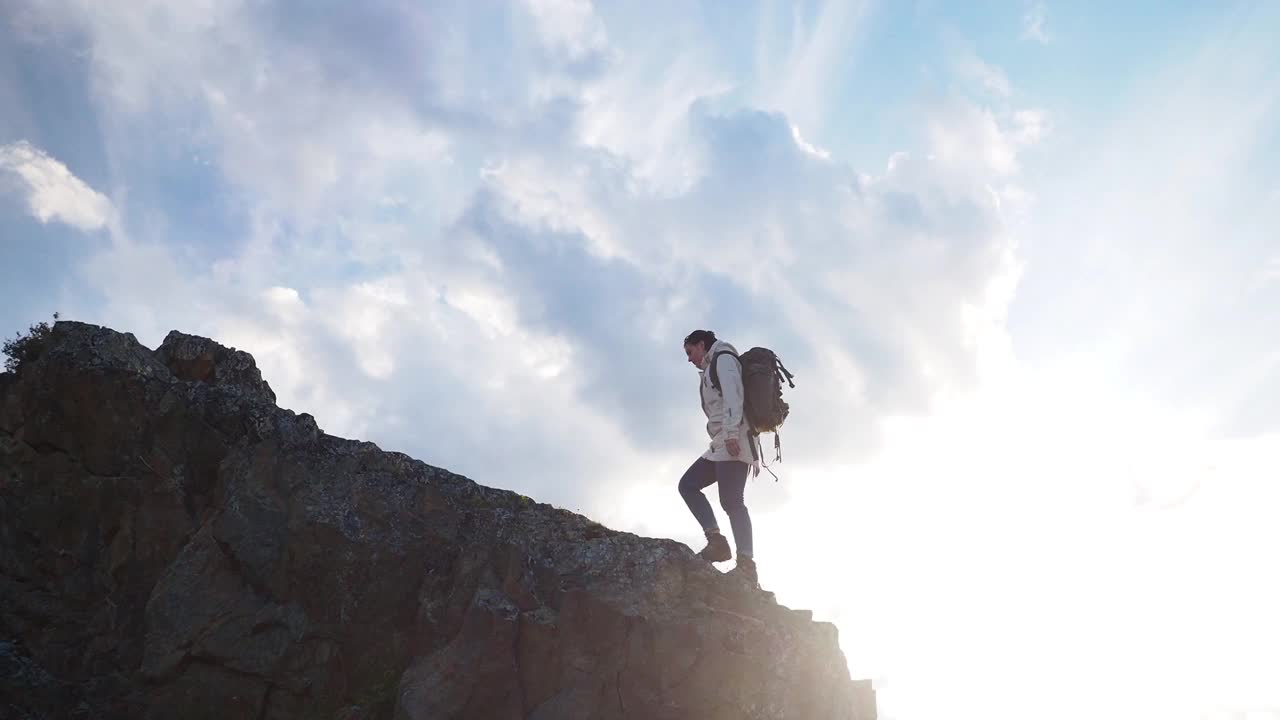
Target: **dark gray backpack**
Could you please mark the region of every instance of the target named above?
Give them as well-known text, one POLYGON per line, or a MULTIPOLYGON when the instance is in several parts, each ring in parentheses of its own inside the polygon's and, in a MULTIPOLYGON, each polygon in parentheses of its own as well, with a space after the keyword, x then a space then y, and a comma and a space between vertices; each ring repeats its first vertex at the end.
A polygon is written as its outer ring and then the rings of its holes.
MULTIPOLYGON (((789 415, 789 404, 782 399, 783 381, 794 389, 793 374, 788 371, 773 351, 762 347, 754 347, 739 356, 725 349, 715 353, 710 364, 711 385, 722 394, 716 363, 719 356, 728 354, 736 358, 742 369, 744 400, 744 414, 754 436, 767 432, 774 432, 776 460, 781 461, 780 437, 777 432, 789 415)), ((753 457, 759 459, 756 446, 753 442, 753 457)))

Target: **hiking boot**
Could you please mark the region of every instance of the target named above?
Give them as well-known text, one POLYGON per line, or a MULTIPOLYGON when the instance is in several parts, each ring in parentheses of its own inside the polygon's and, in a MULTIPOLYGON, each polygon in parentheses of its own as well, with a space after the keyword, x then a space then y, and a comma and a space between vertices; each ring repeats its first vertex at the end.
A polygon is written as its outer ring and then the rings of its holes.
POLYGON ((757 568, 753 558, 740 555, 734 568, 730 570, 727 574, 745 579, 752 587, 759 588, 757 568))
POLYGON ((696 554, 708 562, 723 562, 732 559, 732 553, 726 538, 721 533, 707 533, 708 545, 696 554))

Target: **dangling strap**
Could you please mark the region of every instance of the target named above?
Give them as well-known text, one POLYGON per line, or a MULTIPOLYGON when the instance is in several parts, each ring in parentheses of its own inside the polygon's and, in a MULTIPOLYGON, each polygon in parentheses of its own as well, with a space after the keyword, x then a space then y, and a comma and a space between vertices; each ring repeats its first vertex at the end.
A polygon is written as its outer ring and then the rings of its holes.
MULTIPOLYGON (((780 439, 778 433, 774 430, 775 440, 775 445, 776 461, 781 461, 780 439)), ((768 464, 764 463, 763 459, 759 459, 759 465, 769 472, 774 478, 775 482, 779 480, 778 476, 773 472, 768 464)), ((752 436, 758 443, 758 434, 752 436)), ((755 451, 754 446, 753 448, 753 454, 755 451)), ((758 469, 755 474, 758 475, 758 469)))
MULTIPOLYGON (((768 465, 761 463, 761 466, 771 474, 774 478, 777 483, 779 480, 778 476, 771 469, 768 465)), ((758 476, 758 470, 757 473, 758 476)))
POLYGON ((749 435, 749 442, 753 460, 752 466, 753 470, 753 477, 757 477, 762 463, 759 445, 758 433, 752 432, 749 435))
POLYGON ((794 389, 795 385, 793 381, 793 374, 788 371, 779 359, 775 358, 776 366, 775 371, 780 382, 785 380, 788 383, 789 387, 794 389))

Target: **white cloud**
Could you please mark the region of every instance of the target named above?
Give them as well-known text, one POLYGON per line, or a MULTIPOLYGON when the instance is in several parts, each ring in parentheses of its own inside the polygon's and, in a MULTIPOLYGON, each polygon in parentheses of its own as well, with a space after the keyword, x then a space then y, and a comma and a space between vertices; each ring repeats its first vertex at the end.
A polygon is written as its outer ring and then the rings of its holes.
POLYGON ((832 100, 832 88, 854 51, 872 6, 864 0, 823 0, 811 9, 803 5, 790 3, 766 4, 758 16, 755 65, 756 83, 752 101, 764 109, 781 111, 806 133, 816 134, 822 130, 828 116, 827 110, 832 100), (785 38, 785 45, 779 46, 778 38, 785 38))
POLYGON ((29 212, 42 223, 58 221, 85 231, 100 230, 110 222, 113 214, 112 202, 79 179, 61 162, 25 141, 0 146, 0 180, 8 176, 16 193, 24 195, 29 212))
MULTIPOLYGON (((203 281, 205 297, 233 306, 244 320, 208 322, 206 330, 251 338, 278 360, 280 396, 353 434, 399 433, 375 418, 403 416, 402 395, 385 390, 406 377, 419 389, 453 385, 444 403, 479 419, 492 407, 470 385, 505 384, 508 365, 474 363, 491 342, 527 349, 519 371, 577 395, 583 413, 618 441, 662 455, 697 437, 696 406, 644 386, 680 387, 682 364, 662 365, 677 339, 698 325, 789 348, 792 365, 841 389, 795 420, 794 447, 815 457, 860 457, 875 445, 874 420, 881 412, 924 409, 938 388, 973 381, 970 310, 994 304, 986 294, 991 278, 1006 273, 1010 248, 986 180, 992 166, 1005 179, 1015 173, 1019 139, 993 120, 978 158, 907 156, 879 176, 861 176, 807 141, 788 116, 735 109, 710 99, 733 80, 696 46, 677 52, 615 45, 587 4, 534 3, 532 25, 494 23, 494 10, 459 4, 391 12, 380 6, 369 16, 378 41, 335 30, 342 21, 303 14, 276 28, 250 6, 146 7, 177 33, 155 35, 136 11, 103 13, 87 6, 49 16, 89 33, 105 127, 145 127, 176 142, 195 142, 241 206, 246 226, 203 281), (613 371, 637 381, 621 385, 597 363, 576 361, 602 344, 628 348, 636 342, 613 371), (270 333, 273 325, 324 359, 325 369, 303 364, 270 333), (396 349, 404 332, 449 353, 396 349), (433 44, 413 41, 427 27, 452 27, 433 44), (243 295, 275 298, 246 314, 243 295), (361 376, 368 392, 333 394, 361 376), (190 119, 180 138, 167 118, 190 119), (343 278, 339 267, 379 268, 343 278), (198 82, 174 83, 174 66, 198 82), (296 289, 285 304, 272 287, 296 289), (480 42, 494 28, 512 36, 480 42), (858 442, 829 442, 851 431, 858 442), (229 60, 225 46, 243 48, 229 60)), ((812 86, 788 97, 798 113, 823 113, 809 98, 842 46, 837 28, 851 28, 862 11, 827 4, 787 58, 812 86)), ((121 324, 184 326, 197 309, 147 307, 146 278, 125 292, 104 272, 96 276, 121 324)), ((521 457, 489 454, 474 470, 498 484, 518 475, 549 489, 552 469, 528 473, 521 457)), ((110 268, 172 240, 133 220, 134 242, 92 268, 110 268)), ((108 134, 118 157, 132 156, 134 135, 108 134)), ((971 132, 943 117, 938 132, 971 132)), ((176 254, 161 266, 189 274, 176 254)))
POLYGON ((1269 257, 1259 271, 1255 287, 1273 283, 1280 283, 1280 254, 1269 257))
POLYGON ((578 61, 607 49, 607 35, 603 24, 596 15, 589 0, 525 0, 525 4, 534 20, 538 36, 549 48, 565 54, 570 60, 578 61))
POLYGON ((807 153, 823 160, 830 160, 831 156, 830 152, 824 149, 811 144, 802 137, 798 127, 791 125, 792 136, 798 148, 807 153))
POLYGON ((1006 73, 999 67, 987 63, 971 51, 963 53, 956 62, 956 71, 963 78, 981 87, 987 92, 999 99, 1007 98, 1011 94, 1012 89, 1006 73))
POLYGON ((690 43, 661 55, 636 49, 624 48, 619 51, 626 59, 611 66, 608 72, 582 89, 583 110, 575 120, 578 140, 586 146, 603 149, 630 162, 636 181, 659 193, 685 193, 700 171, 701 161, 697 147, 689 141, 687 130, 688 111, 699 99, 721 95, 732 89, 732 82, 715 68, 706 47, 690 43))
POLYGON ((1020 37, 1024 40, 1031 40, 1043 44, 1050 43, 1050 37, 1045 28, 1047 16, 1047 8, 1044 2, 1036 2, 1027 8, 1022 17, 1022 29, 1020 37))
POLYGON ((1006 178, 1017 173, 1020 168, 1018 156, 1022 150, 1040 142, 1049 131, 1047 115, 1043 111, 1028 109, 1011 112, 998 112, 987 107, 956 99, 929 118, 928 134, 931 152, 945 164, 964 173, 976 173, 993 179, 1006 178))
POLYGON ((1080 345, 1091 345, 1121 337, 1127 342, 1124 360, 1114 368, 1127 382, 1167 404, 1169 411, 1195 409, 1218 418, 1222 434, 1250 433, 1280 429, 1275 414, 1261 409, 1275 404, 1280 386, 1251 367, 1277 347, 1274 322, 1258 309, 1280 303, 1279 286, 1265 281, 1268 258, 1274 256, 1274 208, 1265 178, 1275 175, 1264 159, 1280 108, 1280 87, 1271 81, 1276 61, 1275 46, 1261 29, 1277 21, 1274 7, 1256 6, 1206 27, 1195 47, 1177 55, 1178 60, 1133 90, 1128 110, 1068 144, 1045 149, 1055 173, 1039 183, 1040 208, 1025 226, 1028 279, 1015 318, 1024 356, 1033 363, 1061 352, 1058 328, 1072 327, 1080 345), (1228 420, 1248 407, 1248 419, 1228 420))
POLYGON ((1015 142, 1022 146, 1029 146, 1040 142, 1051 130, 1047 113, 1041 110, 1033 109, 1024 109, 1013 112, 1012 123, 1013 127, 1012 132, 1015 142))

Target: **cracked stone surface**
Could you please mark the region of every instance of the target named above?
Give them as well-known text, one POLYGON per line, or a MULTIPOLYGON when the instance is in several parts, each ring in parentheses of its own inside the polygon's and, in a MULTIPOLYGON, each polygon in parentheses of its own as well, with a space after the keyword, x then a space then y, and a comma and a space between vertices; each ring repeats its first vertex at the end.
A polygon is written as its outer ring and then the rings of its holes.
POLYGON ((471 480, 375 445, 325 434, 311 416, 282 409, 248 353, 174 331, 152 352, 129 334, 82 323, 58 322, 43 355, 0 377, 0 669, 0 716, 20 718, 340 718, 344 720, 467 718, 723 718, 872 720, 875 695, 866 681, 851 682, 834 628, 712 569, 683 544, 611 530, 582 516, 471 480))

